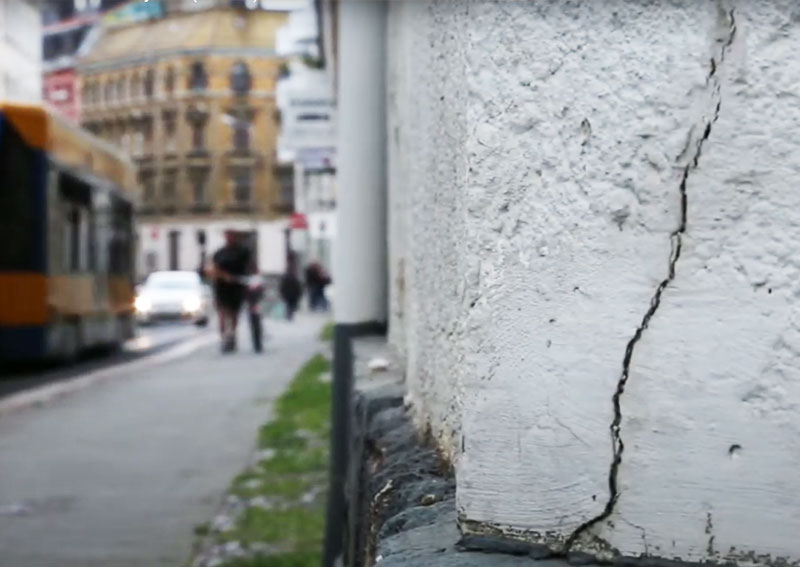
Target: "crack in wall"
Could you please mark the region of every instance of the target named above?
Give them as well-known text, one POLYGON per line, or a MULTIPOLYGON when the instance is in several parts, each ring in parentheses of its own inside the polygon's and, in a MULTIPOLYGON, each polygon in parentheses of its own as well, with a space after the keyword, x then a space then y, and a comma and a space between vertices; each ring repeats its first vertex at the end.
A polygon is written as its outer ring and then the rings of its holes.
MULTIPOLYGON (((713 124, 718 120, 721 106, 721 81, 718 74, 719 68, 724 62, 728 50, 734 41, 737 30, 734 9, 724 10, 720 4, 720 12, 727 17, 727 29, 717 58, 712 57, 706 83, 712 85, 712 116, 706 119, 702 127, 703 135, 695 142, 694 154, 684 167, 679 187, 680 201, 680 221, 678 226, 670 235, 670 251, 667 276, 659 283, 651 299, 649 307, 626 347, 623 363, 623 369, 612 398, 614 415, 610 428, 612 443, 612 459, 608 478, 609 498, 603 510, 597 515, 584 522, 574 530, 566 540, 563 547, 563 553, 568 553, 579 539, 591 529, 611 516, 618 501, 620 494, 618 483, 618 475, 625 447, 621 434, 622 411, 621 402, 630 374, 630 366, 634 351, 643 334, 660 305, 663 292, 675 278, 677 263, 681 256, 683 244, 683 236, 686 232, 688 207, 687 184, 691 170, 697 169, 704 144, 710 136, 713 124)), ((678 160, 687 155, 692 144, 693 132, 697 127, 692 125, 684 150, 679 155, 678 160)))

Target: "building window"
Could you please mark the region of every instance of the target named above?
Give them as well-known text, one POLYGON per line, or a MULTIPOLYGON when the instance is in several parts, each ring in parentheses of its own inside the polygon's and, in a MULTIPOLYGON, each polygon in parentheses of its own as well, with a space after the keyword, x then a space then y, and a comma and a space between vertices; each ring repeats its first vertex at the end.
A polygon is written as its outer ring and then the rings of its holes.
POLYGON ((251 171, 247 168, 242 168, 234 171, 233 177, 234 187, 234 200, 237 205, 246 205, 250 203, 251 199, 251 171))
POLYGON ((158 269, 157 253, 153 251, 147 251, 145 258, 145 269, 148 274, 158 269))
POLYGON ((173 209, 177 206, 177 172, 173 169, 163 171, 162 182, 162 197, 163 203, 166 208, 173 209))
POLYGON ((146 150, 152 151, 153 137, 153 118, 149 116, 142 119, 142 132, 146 150))
POLYGON ((150 170, 146 170, 139 173, 139 181, 142 188, 142 200, 144 204, 151 205, 155 198, 155 186, 154 173, 150 170))
POLYGON ((114 93, 114 84, 111 80, 105 83, 104 92, 104 103, 109 104, 112 102, 114 93))
POLYGON ((176 111, 173 110, 163 111, 163 122, 165 138, 165 142, 164 146, 166 151, 173 154, 176 150, 176 111))
POLYGON ((294 173, 293 169, 290 165, 289 167, 281 167, 277 172, 278 179, 280 190, 280 207, 286 211, 290 211, 294 209, 294 173))
POLYGON ((145 75, 144 80, 144 94, 147 99, 152 98, 154 93, 155 75, 153 69, 148 69, 145 75))
POLYGON ((233 135, 234 146, 235 150, 242 152, 248 151, 250 147, 250 122, 244 119, 236 119, 233 126, 234 130, 233 135))
POLYGON ((192 193, 193 201, 196 206, 206 205, 208 203, 207 186, 209 172, 209 168, 194 168, 189 171, 190 180, 192 187, 192 193))
POLYGON ((116 89, 116 95, 117 101, 123 101, 126 95, 125 90, 125 79, 121 77, 117 80, 116 89))
POLYGON ((130 99, 136 99, 141 96, 142 86, 142 82, 140 76, 135 73, 131 79, 130 88, 130 99))
POLYGON ((192 131, 192 139, 193 149, 196 151, 200 151, 204 150, 205 146, 205 121, 200 120, 196 120, 191 123, 192 131))
POLYGON ((144 151, 144 137, 142 132, 135 130, 132 136, 131 149, 131 153, 135 156, 140 156, 144 151))
POLYGON ((203 90, 207 88, 208 84, 208 78, 204 64, 200 61, 196 61, 192 63, 190 70, 189 83, 189 88, 192 90, 203 90))
POLYGON ((164 79, 164 91, 166 95, 170 97, 174 94, 175 84, 175 72, 173 67, 168 67, 165 72, 164 79))
POLYGON ((180 268, 179 256, 180 250, 180 232, 175 230, 169 232, 168 236, 169 242, 169 270, 179 270, 180 268))
POLYGON ((243 61, 238 61, 233 66, 230 77, 231 89, 238 95, 245 95, 250 91, 252 82, 250 73, 247 65, 243 61))

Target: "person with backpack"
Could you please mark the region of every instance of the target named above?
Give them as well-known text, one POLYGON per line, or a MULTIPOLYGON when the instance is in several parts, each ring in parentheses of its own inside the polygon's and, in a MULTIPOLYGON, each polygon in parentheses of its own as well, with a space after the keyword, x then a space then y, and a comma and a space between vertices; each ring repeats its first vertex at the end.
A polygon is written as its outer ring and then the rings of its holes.
POLYGON ((310 310, 315 311, 319 310, 326 311, 328 308, 328 302, 325 296, 325 288, 332 282, 326 271, 318 262, 312 262, 306 269, 306 284, 310 310))
POLYGON ((214 281, 215 300, 219 318, 219 325, 223 352, 232 352, 236 350, 236 333, 239 314, 247 292, 247 287, 244 281, 247 276, 255 272, 255 266, 249 248, 241 243, 239 233, 229 229, 225 234, 226 244, 214 253, 212 260, 212 274, 214 281))

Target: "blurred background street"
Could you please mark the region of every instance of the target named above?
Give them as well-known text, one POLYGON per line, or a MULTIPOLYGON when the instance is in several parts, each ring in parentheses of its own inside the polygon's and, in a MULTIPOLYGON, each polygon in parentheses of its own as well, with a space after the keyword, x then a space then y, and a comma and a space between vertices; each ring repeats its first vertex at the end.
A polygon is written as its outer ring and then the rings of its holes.
MULTIPOLYGON (((264 442, 258 429, 272 419, 274 403, 310 360, 327 365, 322 334, 332 305, 331 256, 335 237, 336 177, 333 89, 323 67, 317 8, 313 0, 1 0, 0 5, 0 567, 179 566, 193 561, 197 537, 235 489, 232 485, 264 442)), ((326 447, 329 389, 320 370, 302 382, 302 395, 315 394, 319 447, 326 447)), ((307 563, 318 565, 322 550, 321 531, 306 540, 307 563)), ((327 455, 315 453, 313 477, 323 486, 327 455)), ((242 519, 221 527, 211 543, 228 542, 242 519)), ((269 537, 263 528, 248 539, 269 537)), ((284 551, 292 537, 279 536, 284 551)), ((320 507, 314 521, 324 521, 320 507)))
MULTIPOLYGON (((272 404, 304 362, 319 350, 319 336, 325 317, 304 314, 293 323, 275 322, 268 325, 270 335, 264 354, 251 353, 246 325, 241 331, 242 352, 234 357, 220 354, 217 341, 190 339, 179 329, 157 329, 144 336, 183 338, 155 354, 143 355, 134 362, 119 362, 104 381, 48 402, 0 412, 0 566, 79 567, 178 566, 189 556, 195 526, 209 520, 223 499, 227 485, 246 464, 255 447, 255 432, 270 416, 272 404), (196 346, 171 358, 169 352, 194 340, 196 346)), ((201 333, 200 338, 214 337, 210 331, 201 333)))

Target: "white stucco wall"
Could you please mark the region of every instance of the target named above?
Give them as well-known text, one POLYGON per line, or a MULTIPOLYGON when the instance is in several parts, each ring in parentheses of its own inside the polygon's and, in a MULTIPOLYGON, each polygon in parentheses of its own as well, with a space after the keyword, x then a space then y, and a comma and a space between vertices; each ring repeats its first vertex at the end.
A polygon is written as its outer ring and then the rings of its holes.
POLYGON ((800 234, 800 144, 798 140, 800 65, 792 55, 800 48, 800 9, 789 0, 564 3, 551 2, 392 2, 389 15, 387 93, 390 203, 391 339, 407 361, 408 381, 421 423, 429 425, 457 466, 459 515, 463 531, 500 531, 535 541, 608 554, 800 564, 800 481, 796 443, 800 421, 800 263, 796 259, 800 234))
MULTIPOLYGON (((465 154, 467 86, 464 32, 469 16, 466 3, 389 2, 387 68, 387 122, 389 209, 390 334, 393 343, 406 358, 408 383, 423 427, 430 427, 450 456, 457 447, 461 406, 460 381, 470 363, 467 344, 461 340, 473 296, 477 258, 469 256, 474 245, 465 241, 466 204, 461 190, 465 187, 467 158, 465 154)), ((348 188, 342 183, 343 194, 348 188)))
POLYGON ((42 40, 40 15, 33 3, 25 0, 3 0, 0 4, 0 99, 6 99, 25 102, 39 102, 42 98, 42 40))

